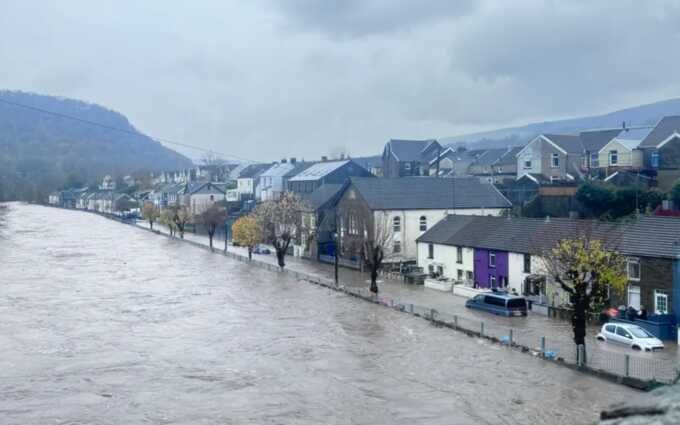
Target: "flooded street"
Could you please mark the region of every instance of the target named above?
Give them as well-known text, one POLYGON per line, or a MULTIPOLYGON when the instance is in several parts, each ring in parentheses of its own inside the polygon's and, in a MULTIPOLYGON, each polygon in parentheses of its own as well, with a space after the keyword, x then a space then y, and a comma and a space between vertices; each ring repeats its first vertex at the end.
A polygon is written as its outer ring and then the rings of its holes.
POLYGON ((284 274, 266 271, 163 237, 85 213, 11 203, 0 237, 0 424, 526 424, 584 424, 593 422, 603 407, 638 396, 636 391, 591 377, 450 330, 433 327, 428 322, 296 280, 284 274))

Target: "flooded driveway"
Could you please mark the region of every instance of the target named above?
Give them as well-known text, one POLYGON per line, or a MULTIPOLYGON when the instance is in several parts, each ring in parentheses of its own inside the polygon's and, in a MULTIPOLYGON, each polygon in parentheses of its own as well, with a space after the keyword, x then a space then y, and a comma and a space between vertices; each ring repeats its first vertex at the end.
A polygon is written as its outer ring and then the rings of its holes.
POLYGON ((86 213, 12 203, 0 239, 0 423, 5 424, 332 424, 590 424, 603 407, 638 395, 633 390, 593 378, 450 330, 433 327, 428 322, 295 280, 284 274, 264 271, 197 248, 86 213))

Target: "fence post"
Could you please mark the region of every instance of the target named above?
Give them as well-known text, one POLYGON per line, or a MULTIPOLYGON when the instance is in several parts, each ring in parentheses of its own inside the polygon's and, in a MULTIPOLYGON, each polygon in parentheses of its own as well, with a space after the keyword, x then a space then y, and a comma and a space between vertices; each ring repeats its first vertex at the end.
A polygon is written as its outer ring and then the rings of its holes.
POLYGON ((410 314, 413 314, 414 312, 414 305, 411 303, 409 306, 409 310, 410 314))
POLYGON ((510 329, 509 332, 509 345, 512 346, 513 344, 513 329, 510 329))
POLYGON ((629 354, 625 354, 624 359, 624 375, 625 377, 629 377, 630 375, 630 356, 629 354))
POLYGON ((546 346, 546 341, 545 336, 542 336, 541 339, 541 345, 540 350, 542 358, 543 357, 545 356, 546 346))
POLYGON ((431 320, 434 321, 435 319, 436 310, 433 307, 431 310, 431 320))
POLYGON ((458 328, 458 316, 456 315, 454 315, 454 326, 457 330, 458 328))
POLYGON ((577 366, 580 367, 584 366, 585 362, 585 349, 584 345, 581 344, 577 346, 577 366))
POLYGON ((480 329, 480 336, 483 337, 484 335, 484 322, 482 321, 479 323, 481 324, 480 329))

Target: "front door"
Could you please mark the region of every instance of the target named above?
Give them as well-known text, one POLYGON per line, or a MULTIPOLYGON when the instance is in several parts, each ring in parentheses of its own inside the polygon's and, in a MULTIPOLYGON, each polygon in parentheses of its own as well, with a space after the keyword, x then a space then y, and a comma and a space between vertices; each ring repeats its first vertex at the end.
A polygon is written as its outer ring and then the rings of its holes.
POLYGON ((629 285, 628 292, 628 306, 639 310, 641 307, 640 286, 629 285))

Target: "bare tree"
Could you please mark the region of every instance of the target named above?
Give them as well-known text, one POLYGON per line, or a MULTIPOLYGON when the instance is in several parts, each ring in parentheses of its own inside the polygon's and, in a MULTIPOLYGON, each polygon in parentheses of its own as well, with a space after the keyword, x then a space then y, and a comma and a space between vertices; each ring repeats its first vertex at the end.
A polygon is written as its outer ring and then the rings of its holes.
POLYGON ((176 233, 176 226, 174 220, 174 211, 170 208, 165 208, 160 212, 159 222, 164 225, 167 226, 171 237, 174 237, 176 233))
POLYGON ((211 251, 213 248, 213 240, 216 229, 220 226, 224 224, 226 217, 225 210, 214 204, 199 215, 199 219, 205 226, 208 234, 209 240, 209 244, 211 251))
POLYGON ((144 219, 148 220, 151 230, 153 230, 153 223, 159 218, 160 214, 159 209, 152 203, 148 202, 143 205, 142 210, 142 215, 144 219))
POLYGON ((370 276, 370 291, 375 294, 379 292, 377 281, 378 275, 383 266, 383 261, 391 256, 393 252, 393 230, 390 224, 388 214, 378 213, 376 217, 372 211, 357 208, 345 207, 337 209, 342 251, 352 256, 358 255, 363 263, 368 269, 370 276))
POLYGON ((263 228, 263 235, 265 242, 270 243, 274 246, 276 253, 278 265, 282 270, 285 266, 285 256, 292 240, 298 237, 301 228, 302 212, 308 209, 306 203, 297 194, 289 192, 284 192, 278 200, 264 202, 257 207, 254 213, 263 228))
MULTIPOLYGON (((594 222, 578 222, 569 238, 560 240, 551 250, 543 255, 547 271, 552 277, 569 296, 571 305, 573 309, 571 319, 575 345, 584 347, 583 354, 585 356, 585 344, 587 317, 593 312, 600 310, 606 300, 608 288, 620 293, 624 290, 627 283, 624 257, 615 250, 615 245, 612 241, 618 232, 615 226, 609 225, 604 228, 596 228, 594 222)), ((581 361, 586 361, 585 357, 581 361)))

